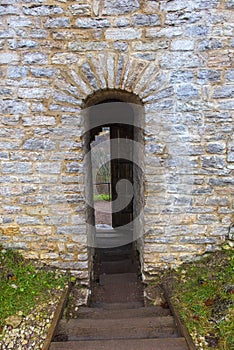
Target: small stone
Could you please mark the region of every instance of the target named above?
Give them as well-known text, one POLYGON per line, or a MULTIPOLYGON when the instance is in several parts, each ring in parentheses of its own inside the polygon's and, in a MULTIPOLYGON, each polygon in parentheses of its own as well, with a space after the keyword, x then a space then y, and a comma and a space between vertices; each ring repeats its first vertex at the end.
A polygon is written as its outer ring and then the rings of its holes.
POLYGON ((20 325, 22 321, 22 317, 18 315, 13 315, 7 318, 6 319, 5 321, 6 325, 10 326, 14 328, 16 328, 20 325))

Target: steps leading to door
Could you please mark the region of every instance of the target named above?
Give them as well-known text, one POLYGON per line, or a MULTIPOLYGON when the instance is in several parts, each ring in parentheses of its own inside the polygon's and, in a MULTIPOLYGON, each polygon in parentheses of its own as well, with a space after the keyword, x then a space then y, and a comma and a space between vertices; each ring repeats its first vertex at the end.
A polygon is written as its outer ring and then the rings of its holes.
POLYGON ((112 248, 107 250, 99 248, 96 252, 96 261, 94 273, 95 279, 92 289, 92 301, 90 307, 80 307, 78 315, 78 319, 72 319, 68 320, 62 319, 59 324, 54 340, 50 347, 50 350, 141 350, 188 350, 185 339, 180 336, 173 317, 169 309, 161 306, 144 306, 143 290, 143 286, 138 274, 137 255, 130 244, 124 247, 112 248))

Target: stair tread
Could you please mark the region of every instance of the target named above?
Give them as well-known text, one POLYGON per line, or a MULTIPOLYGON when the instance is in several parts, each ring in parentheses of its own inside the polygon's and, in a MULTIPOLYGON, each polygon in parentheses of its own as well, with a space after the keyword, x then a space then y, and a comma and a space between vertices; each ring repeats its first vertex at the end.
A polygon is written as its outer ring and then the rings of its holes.
POLYGON ((78 312, 78 318, 100 319, 104 318, 110 318, 114 319, 119 318, 130 318, 134 317, 155 316, 153 317, 161 316, 165 316, 170 315, 170 310, 164 308, 160 306, 153 306, 143 307, 128 309, 120 309, 120 304, 119 307, 115 310, 109 310, 104 308, 92 307, 94 308, 85 307, 81 307, 78 312))
POLYGON ((143 301, 138 301, 120 302, 111 302, 109 303, 107 302, 96 301, 92 303, 92 307, 97 308, 99 308, 107 310, 127 310, 136 309, 140 307, 143 307, 143 301))
POLYGON ((109 328, 112 324, 116 329, 117 327, 124 328, 128 328, 134 326, 147 326, 147 325, 156 327, 161 326, 174 326, 174 320, 173 316, 169 315, 167 316, 161 316, 157 317, 153 316, 140 317, 142 318, 134 317, 130 318, 127 320, 122 318, 116 319, 109 318, 99 319, 98 322, 94 319, 79 319, 61 320, 60 323, 67 327, 71 328, 82 327, 97 328, 104 327, 109 328))
POLYGON ((85 350, 147 350, 188 350, 188 347, 184 338, 164 338, 162 339, 130 339, 132 340, 126 339, 111 340, 85 341, 71 341, 65 342, 51 343, 50 350, 85 350))
POLYGON ((137 265, 133 263, 132 259, 128 258, 129 259, 124 259, 117 261, 102 261, 99 265, 97 262, 96 269, 96 273, 101 274, 112 274, 131 273, 136 273, 138 269, 137 265))
POLYGON ((159 317, 135 317, 127 319, 119 318, 121 319, 97 319, 79 319, 61 320, 57 331, 57 335, 65 335, 68 340, 114 339, 135 339, 137 338, 174 337, 178 336, 173 316, 161 316, 159 317))
POLYGON ((101 285, 112 284, 124 284, 122 283, 129 284, 140 281, 139 280, 137 274, 138 273, 132 272, 128 273, 124 273, 112 274, 104 274, 100 275, 100 283, 101 285))

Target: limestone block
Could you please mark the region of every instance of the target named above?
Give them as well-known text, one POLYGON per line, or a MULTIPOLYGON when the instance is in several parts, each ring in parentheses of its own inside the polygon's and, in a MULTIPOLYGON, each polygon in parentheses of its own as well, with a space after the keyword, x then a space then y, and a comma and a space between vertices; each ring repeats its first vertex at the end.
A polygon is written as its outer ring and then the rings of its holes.
POLYGON ((208 67, 218 67, 216 68, 225 67, 231 67, 232 63, 232 55, 226 50, 214 50, 216 51, 212 51, 209 53, 207 63, 208 67))
POLYGON ((1 5, 0 8, 0 16, 10 15, 14 15, 18 14, 19 10, 17 6, 13 5, 1 5))
POLYGON ((225 85, 227 86, 223 86, 214 88, 213 98, 218 98, 216 99, 223 98, 230 98, 234 97, 234 85, 225 85))
POLYGON ((119 18, 115 19, 114 24, 116 27, 126 27, 130 26, 130 19, 126 17, 117 17, 119 18))
POLYGON ((59 17, 61 18, 50 19, 46 20, 45 24, 45 28, 66 28, 70 27, 70 19, 66 17, 59 17))
POLYGON ((171 49, 174 51, 187 51, 192 50, 194 49, 195 41, 186 39, 173 39, 171 43, 171 49))
POLYGON ((69 65, 77 62, 78 60, 78 56, 72 53, 55 53, 52 57, 51 61, 52 61, 53 64, 69 65))
POLYGON ((187 83, 194 80, 194 74, 193 70, 173 70, 171 71, 171 75, 170 82, 173 83, 187 83))
POLYGON ((227 158, 228 162, 234 162, 234 141, 230 141, 228 144, 228 154, 227 158))
POLYGON ((79 100, 76 98, 68 94, 67 94, 60 92, 54 91, 53 94, 53 100, 57 102, 64 103, 66 103, 74 105, 80 105, 80 100, 79 100))
POLYGON ((160 111, 167 109, 169 109, 173 108, 174 104, 174 101, 171 99, 165 99, 167 100, 159 101, 151 103, 145 105, 145 109, 147 112, 160 111))
POLYGON ((36 16, 43 16, 58 15, 63 13, 64 12, 62 8, 60 6, 46 5, 34 5, 30 6, 23 6, 22 10, 25 15, 36 16))
POLYGON ((32 164, 29 162, 6 162, 2 163, 2 173, 5 174, 9 173, 10 175, 11 173, 22 174, 31 173, 32 171, 32 164))
POLYGON ((0 29, 0 39, 4 39, 13 38, 15 35, 14 30, 10 29, 11 30, 4 30, 0 29))
MULTIPOLYGON (((191 11, 177 11, 175 12, 170 12, 166 14, 165 24, 167 25, 171 25, 176 26, 181 25, 185 23, 195 23, 199 21, 200 21, 201 17, 202 17, 200 13, 198 13, 191 11)), ((199 32, 197 31, 196 31, 197 33, 199 32)))
POLYGON ((192 68, 199 67, 200 63, 200 59, 196 54, 188 52, 181 52, 178 56, 178 53, 170 52, 166 52, 162 53, 159 53, 159 63, 162 69, 167 69, 180 68, 178 69, 185 68, 192 68))
POLYGON ((56 253, 41 253, 40 255, 40 259, 45 260, 54 260, 59 258, 59 255, 56 253))
POLYGON ((84 18, 80 18, 76 20, 75 25, 78 28, 84 28, 88 29, 93 28, 95 29, 100 28, 106 28, 110 27, 110 22, 108 19, 104 19, 98 18, 99 19, 84 18))
POLYGON ((34 138, 32 139, 28 139, 24 142, 23 147, 24 148, 22 149, 35 151, 40 150, 51 150, 55 149, 55 143, 52 141, 48 139, 40 139, 34 138))
POLYGON ((12 28, 17 28, 22 27, 20 28, 26 27, 30 27, 34 24, 33 23, 31 19, 22 17, 23 18, 16 17, 18 18, 9 18, 8 23, 9 27, 12 28))
POLYGON ((9 52, 1 53, 0 51, 0 64, 15 64, 19 62, 19 55, 17 53, 9 52))
POLYGON ((8 78, 15 79, 26 77, 28 74, 28 68, 25 66, 8 66, 7 73, 8 78))
POLYGON ((234 80, 234 69, 228 69, 225 73, 225 79, 228 81, 233 82, 234 80))
POLYGON ((143 3, 143 7, 142 8, 144 13, 148 13, 150 14, 158 12, 159 8, 159 3, 154 1, 155 0, 148 0, 148 1, 143 3))
POLYGON ((42 52, 29 52, 25 54, 23 58, 23 63, 28 64, 47 64, 48 62, 48 58, 46 54, 42 52))
POLYGON ((22 216, 16 218, 16 220, 17 224, 22 225, 36 225, 40 224, 40 220, 38 218, 31 216, 24 216, 20 215, 22 216))
POLYGON ((49 98, 51 94, 51 90, 46 88, 33 88, 35 89, 27 88, 20 88, 18 91, 18 96, 19 98, 30 99, 38 99, 49 98))
POLYGON ((105 38, 109 40, 130 40, 137 39, 141 38, 142 34, 142 30, 140 29, 126 28, 123 29, 107 29, 105 33, 105 38))
POLYGON ((194 98, 196 99, 200 94, 200 92, 197 86, 192 84, 180 84, 178 87, 176 92, 179 99, 189 99, 194 98))
POLYGON ((208 143, 207 148, 206 146, 206 151, 207 153, 216 154, 223 154, 225 153, 226 145, 223 143, 208 143))
POLYGON ((218 108, 221 110, 233 110, 234 108, 234 100, 232 99, 230 100, 224 100, 218 104, 218 108))
POLYGON ((7 249, 16 249, 21 250, 21 248, 24 252, 28 250, 29 250, 29 244, 26 243, 22 241, 23 242, 8 242, 4 244, 4 247, 7 249))
POLYGON ((57 174, 61 173, 61 163, 59 162, 41 162, 40 164, 36 165, 35 166, 36 171, 42 174, 57 174))
POLYGON ((185 35, 191 38, 192 37, 200 37, 207 36, 209 32, 209 28, 207 26, 203 25, 191 25, 193 26, 189 26, 185 31, 185 35))
POLYGON ((66 10, 74 16, 89 15, 91 15, 91 8, 90 4, 86 3, 88 4, 76 3, 78 4, 73 4, 67 7, 69 8, 66 10))
MULTIPOLYGON (((85 233, 85 225, 77 225, 73 226, 62 226, 57 228, 57 234, 62 235, 75 235, 73 236, 81 235, 85 233)), ((73 238, 74 242, 76 241, 74 237, 73 238)), ((87 237, 84 238, 87 240, 87 237)), ((77 238, 78 240, 79 242, 79 238, 77 238)))
POLYGON ((169 28, 146 28, 146 35, 145 33, 146 38, 158 38, 163 37, 170 38, 179 36, 183 35, 183 30, 179 27, 172 28, 168 27, 169 28))
POLYGON ((2 151, 4 152, 0 151, 0 160, 8 160, 9 158, 9 153, 4 151, 2 151))
POLYGON ((47 38, 48 34, 48 31, 41 29, 33 29, 29 32, 29 36, 32 38, 37 39, 43 39, 47 38))
POLYGON ((220 49, 225 45, 225 43, 219 40, 212 38, 211 39, 207 39, 200 41, 198 47, 199 51, 204 51, 220 49))
POLYGON ((104 0, 104 9, 103 13, 109 15, 117 15, 121 14, 130 13, 136 11, 140 6, 139 0, 104 0))
POLYGON ((167 40, 162 40, 158 39, 160 40, 154 40, 154 42, 150 43, 145 43, 141 41, 135 42, 134 42, 132 46, 133 50, 138 51, 156 51, 160 49, 163 49, 168 48, 169 44, 167 40))
POLYGON ((36 48, 38 47, 38 43, 36 41, 30 40, 9 40, 8 43, 9 48, 14 50, 26 48, 36 48))
POLYGON ((133 26, 160 26, 160 19, 158 15, 156 14, 147 15, 145 14, 137 14, 132 16, 132 20, 133 26))
POLYGON ((222 71, 218 69, 217 70, 213 69, 199 69, 197 75, 197 80, 198 84, 206 84, 214 82, 221 82, 221 77, 222 71))

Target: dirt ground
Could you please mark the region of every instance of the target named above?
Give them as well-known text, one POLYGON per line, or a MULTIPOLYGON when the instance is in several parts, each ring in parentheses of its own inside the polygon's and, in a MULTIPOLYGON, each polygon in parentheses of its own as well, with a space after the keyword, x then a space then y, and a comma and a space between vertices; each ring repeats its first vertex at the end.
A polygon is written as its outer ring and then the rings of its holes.
POLYGON ((112 224, 111 204, 111 202, 102 200, 104 201, 96 201, 94 206, 95 212, 95 221, 96 225, 104 224, 109 225, 111 226, 112 224))

